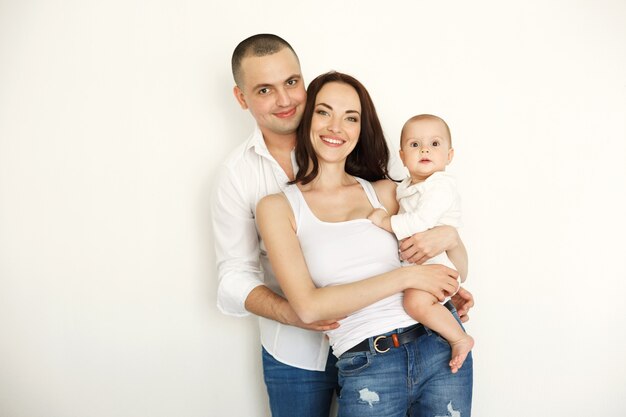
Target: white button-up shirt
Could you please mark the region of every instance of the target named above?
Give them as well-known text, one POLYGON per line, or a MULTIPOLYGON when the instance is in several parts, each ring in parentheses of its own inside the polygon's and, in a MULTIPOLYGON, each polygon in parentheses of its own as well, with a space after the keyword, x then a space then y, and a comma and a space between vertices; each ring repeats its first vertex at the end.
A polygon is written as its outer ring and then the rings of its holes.
MULTIPOLYGON (((264 196, 282 191, 289 180, 286 174, 270 153, 258 125, 248 140, 234 150, 221 167, 212 202, 212 215, 219 283, 218 288, 217 305, 221 312, 229 315, 244 316, 249 314, 245 308, 245 301, 251 291, 259 285, 265 285, 278 294, 283 295, 275 277, 255 222, 257 202, 264 196)), ((324 371, 329 350, 329 343, 322 333, 307 330, 259 317, 261 343, 274 358, 286 364, 303 369, 324 371)), ((297 172, 294 154, 292 150, 292 164, 297 172)))

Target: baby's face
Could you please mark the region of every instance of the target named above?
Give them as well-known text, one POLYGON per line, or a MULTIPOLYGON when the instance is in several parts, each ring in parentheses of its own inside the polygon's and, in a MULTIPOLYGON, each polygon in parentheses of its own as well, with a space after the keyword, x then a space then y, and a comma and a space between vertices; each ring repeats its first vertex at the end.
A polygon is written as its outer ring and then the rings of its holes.
POLYGON ((453 155, 453 150, 450 145, 450 139, 446 127, 441 121, 434 119, 426 119, 422 120, 409 122, 404 128, 401 143, 400 157, 407 168, 414 183, 423 181, 435 172, 444 171, 446 167, 452 159, 453 155))

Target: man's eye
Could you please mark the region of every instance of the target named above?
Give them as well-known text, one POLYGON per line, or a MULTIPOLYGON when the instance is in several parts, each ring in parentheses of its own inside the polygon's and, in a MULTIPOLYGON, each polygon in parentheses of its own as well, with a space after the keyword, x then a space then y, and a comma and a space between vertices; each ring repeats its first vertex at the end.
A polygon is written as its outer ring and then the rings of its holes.
POLYGON ((264 95, 268 93, 269 93, 269 89, 267 88, 263 88, 258 91, 260 93, 258 94, 264 95))
POLYGON ((297 84, 297 80, 294 79, 292 80, 287 81, 287 85, 291 86, 295 86, 297 84))

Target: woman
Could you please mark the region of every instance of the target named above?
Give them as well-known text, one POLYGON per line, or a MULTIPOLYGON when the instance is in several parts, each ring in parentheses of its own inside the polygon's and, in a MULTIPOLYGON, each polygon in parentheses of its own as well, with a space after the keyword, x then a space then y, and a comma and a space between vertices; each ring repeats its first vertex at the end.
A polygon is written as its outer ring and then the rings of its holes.
MULTIPOLYGON (((396 213, 395 184, 387 178, 388 151, 375 109, 367 91, 356 79, 344 74, 333 72, 318 76, 309 86, 305 112, 298 132, 296 159, 300 168, 295 180, 283 193, 269 196, 260 201, 257 210, 257 222, 274 271, 284 293, 301 320, 307 322, 344 317, 339 328, 327 332, 334 353, 339 359, 337 363, 340 385, 339 416, 456 415, 469 416, 471 407, 472 361, 471 354, 459 372, 452 374, 448 365, 450 348, 447 342, 409 317, 402 307, 402 290, 414 288, 429 292, 441 300, 457 290, 457 272, 442 265, 400 267, 396 238, 365 219, 373 208, 383 207, 390 213, 396 213)), ((448 252, 454 263, 462 262, 458 249, 448 252)))

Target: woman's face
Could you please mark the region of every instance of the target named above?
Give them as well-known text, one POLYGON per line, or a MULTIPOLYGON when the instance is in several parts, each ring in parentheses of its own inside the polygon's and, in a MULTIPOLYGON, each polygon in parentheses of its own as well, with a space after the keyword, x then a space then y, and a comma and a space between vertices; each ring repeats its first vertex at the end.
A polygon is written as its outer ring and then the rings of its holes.
POLYGON ((311 125, 311 138, 312 144, 319 161, 334 162, 344 162, 357 144, 361 128, 361 104, 357 91, 350 85, 339 82, 329 82, 323 86, 317 95, 311 125))

